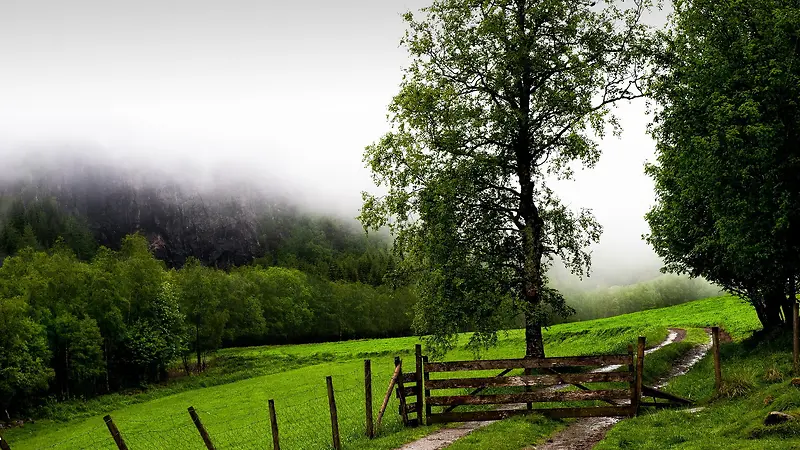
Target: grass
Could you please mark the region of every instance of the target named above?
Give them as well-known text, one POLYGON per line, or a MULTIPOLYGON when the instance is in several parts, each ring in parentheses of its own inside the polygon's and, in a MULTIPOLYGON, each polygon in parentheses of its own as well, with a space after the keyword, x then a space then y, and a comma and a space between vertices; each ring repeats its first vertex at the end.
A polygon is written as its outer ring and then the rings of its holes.
POLYGON ((618 423, 596 449, 650 449, 654 448, 675 449, 800 449, 800 421, 793 421, 781 425, 765 426, 762 421, 770 411, 782 411, 800 417, 800 388, 791 385, 791 332, 784 332, 765 337, 754 333, 758 327, 748 325, 748 320, 730 322, 726 330, 734 337, 733 342, 721 344, 723 382, 719 394, 714 390, 713 366, 710 358, 705 358, 684 376, 677 378, 665 389, 677 395, 693 399, 704 408, 700 411, 670 410, 646 413, 636 418, 618 423))
MULTIPOLYGON (((194 406, 218 448, 266 448, 271 439, 267 414, 267 399, 275 399, 283 448, 327 448, 330 428, 324 378, 329 375, 333 376, 343 442, 348 449, 391 449, 432 431, 434 427, 407 429, 400 426, 396 400, 392 398, 378 438, 370 441, 363 437, 363 358, 373 360, 374 411, 378 410, 393 368, 393 355, 404 355, 409 362, 416 337, 333 343, 227 349, 219 352, 215 365, 208 374, 189 378, 130 395, 110 395, 87 401, 55 405, 48 413, 54 418, 4 432, 13 449, 66 448, 113 448, 102 418, 105 413, 111 415, 131 448, 202 448, 202 443, 186 411, 187 406, 194 406)), ((759 326, 750 307, 733 297, 721 297, 665 308, 592 321, 556 325, 545 331, 546 353, 551 356, 609 353, 623 353, 638 335, 645 335, 650 345, 663 341, 669 325, 695 328, 713 325, 722 325, 736 338, 741 340, 759 326)), ((482 429, 457 444, 454 448, 518 448, 537 443, 565 423, 531 416, 501 422, 482 429)), ((499 336, 498 345, 483 354, 484 359, 521 357, 524 353, 524 335, 522 330, 512 330, 499 336)), ((668 369, 670 361, 691 347, 686 343, 668 347, 650 355, 646 361, 647 377, 654 377, 668 369)), ((471 352, 462 348, 448 354, 446 360, 473 359, 471 352)), ((689 338, 700 341, 704 338, 702 331, 691 330, 689 338)), ((775 369, 788 373, 787 369, 776 361, 775 369)))
POLYGON ((517 416, 491 424, 472 433, 448 446, 448 450, 477 450, 481 449, 506 450, 519 450, 527 446, 544 442, 548 436, 567 425, 564 421, 548 419, 540 415, 527 415, 525 416, 517 416))

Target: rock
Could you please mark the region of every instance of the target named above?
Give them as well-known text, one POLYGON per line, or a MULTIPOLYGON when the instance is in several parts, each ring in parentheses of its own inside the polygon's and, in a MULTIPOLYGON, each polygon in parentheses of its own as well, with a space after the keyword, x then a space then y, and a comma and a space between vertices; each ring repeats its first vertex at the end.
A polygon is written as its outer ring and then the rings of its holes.
POLYGON ((795 420, 795 417, 789 414, 781 412, 775 411, 771 411, 764 420, 764 425, 774 425, 790 421, 795 420))

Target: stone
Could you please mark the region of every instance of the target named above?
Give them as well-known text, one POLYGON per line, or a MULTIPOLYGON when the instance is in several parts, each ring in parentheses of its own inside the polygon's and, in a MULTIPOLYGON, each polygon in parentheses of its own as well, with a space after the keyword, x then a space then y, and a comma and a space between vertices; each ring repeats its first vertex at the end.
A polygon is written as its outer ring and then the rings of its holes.
POLYGON ((795 420, 795 417, 789 414, 781 412, 775 411, 771 411, 764 420, 764 425, 774 425, 791 421, 795 420))

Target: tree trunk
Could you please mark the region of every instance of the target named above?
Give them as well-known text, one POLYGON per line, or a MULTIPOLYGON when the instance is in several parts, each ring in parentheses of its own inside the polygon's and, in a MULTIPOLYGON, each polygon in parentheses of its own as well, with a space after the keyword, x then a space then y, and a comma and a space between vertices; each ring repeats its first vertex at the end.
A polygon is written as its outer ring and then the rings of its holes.
MULTIPOLYGON (((532 153, 532 140, 530 134, 530 94, 533 81, 531 75, 531 62, 526 49, 521 49, 520 53, 525 56, 521 58, 516 86, 518 90, 519 112, 514 150, 517 175, 520 189, 519 214, 523 262, 524 278, 521 282, 522 296, 525 303, 526 333, 526 357, 544 357, 541 315, 537 314, 542 302, 541 293, 542 284, 541 263, 543 255, 543 240, 544 224, 534 200, 534 183, 532 175, 532 167, 534 160, 532 153)), ((520 42, 526 42, 525 35, 527 28, 525 10, 525 2, 518 2, 516 11, 517 31, 520 35, 520 42)))
POLYGON ((532 314, 526 314, 526 326, 525 330, 526 350, 526 357, 531 357, 542 358, 545 356, 544 352, 542 330, 542 324, 538 323, 532 314))
POLYGON ((196 366, 195 370, 199 373, 201 370, 201 356, 200 341, 199 330, 199 326, 200 325, 196 326, 196 338, 195 342, 196 358, 196 366))

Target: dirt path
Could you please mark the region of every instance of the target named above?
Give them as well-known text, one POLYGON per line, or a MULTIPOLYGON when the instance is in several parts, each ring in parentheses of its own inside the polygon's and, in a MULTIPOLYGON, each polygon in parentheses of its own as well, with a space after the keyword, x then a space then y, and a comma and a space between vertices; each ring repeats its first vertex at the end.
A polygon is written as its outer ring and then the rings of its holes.
MULTIPOLYGON (((590 449, 603 438, 608 430, 619 419, 611 418, 589 418, 580 419, 561 432, 557 434, 549 441, 541 446, 532 448, 545 450, 555 450, 590 449), (580 446, 581 441, 589 442, 589 446, 580 446)), ((429 435, 407 444, 397 450, 436 450, 445 448, 457 440, 469 434, 473 431, 491 424, 496 421, 481 421, 477 422, 466 422, 455 428, 443 428, 429 435)), ((682 329, 669 329, 670 332, 666 339, 657 346, 648 350, 644 353, 649 354, 670 344, 682 341, 686 335, 686 331, 682 329)), ((594 372, 610 372, 621 366, 616 366, 607 366, 594 370, 594 372)), ((504 405, 508 408, 513 408, 518 405, 504 405)), ((703 356, 701 354, 692 364, 692 365, 703 356)), ((558 389, 560 386, 554 386, 548 389, 558 389)), ((680 367, 680 363, 674 367, 680 367)))
MULTIPOLYGON (((530 447, 531 450, 590 450, 600 441, 604 438, 608 431, 621 419, 610 417, 586 418, 579 419, 562 431, 555 435, 545 443, 535 447, 530 447)), ((706 330, 709 336, 708 342, 692 349, 674 365, 668 374, 656 380, 654 387, 661 388, 665 386, 671 378, 685 374, 707 353, 711 346, 711 337, 710 332, 706 330)), ((672 342, 679 342, 685 339, 686 331, 682 329, 670 329, 670 336, 677 333, 672 342)), ((649 353, 663 347, 662 345, 644 352, 649 353)))

